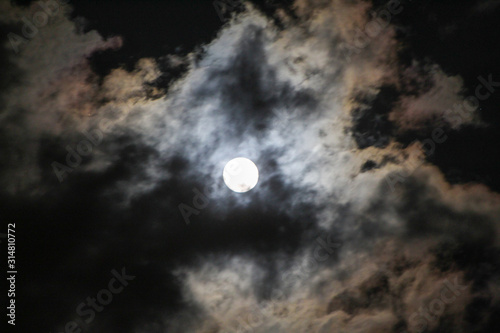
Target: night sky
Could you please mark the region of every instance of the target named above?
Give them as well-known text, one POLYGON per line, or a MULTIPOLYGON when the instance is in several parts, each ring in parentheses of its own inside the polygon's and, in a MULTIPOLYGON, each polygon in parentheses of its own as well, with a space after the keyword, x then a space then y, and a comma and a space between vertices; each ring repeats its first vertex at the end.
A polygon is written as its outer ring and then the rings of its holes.
POLYGON ((337 332, 452 333, 500 332, 500 1, 360 0, 238 0, 104 1, 76 0, 0 1, 0 201, 3 322, 8 332, 233 333, 337 332), (229 160, 241 156, 251 159, 259 168, 259 183, 247 193, 234 193, 223 183, 222 170, 229 160), (8 230, 15 223, 15 297, 8 295, 8 230), (8 304, 15 298, 15 326, 10 323, 8 304))

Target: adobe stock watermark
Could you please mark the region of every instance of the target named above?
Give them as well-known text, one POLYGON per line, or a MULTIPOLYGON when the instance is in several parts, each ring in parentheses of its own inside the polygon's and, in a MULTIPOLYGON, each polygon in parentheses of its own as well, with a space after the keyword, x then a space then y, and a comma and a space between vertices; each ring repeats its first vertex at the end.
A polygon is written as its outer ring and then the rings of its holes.
MULTIPOLYGON (((457 298, 461 296, 463 291, 465 291, 468 287, 464 285, 460 285, 458 282, 458 277, 455 277, 454 283, 451 283, 447 278, 444 282, 444 287, 440 290, 440 295, 429 302, 427 306, 421 306, 418 311, 414 312, 409 318, 409 327, 411 332, 418 333, 424 332, 428 328, 430 323, 435 323, 444 312, 447 305, 449 305, 456 301, 457 298)), ((400 333, 408 333, 406 330, 400 333)))
MULTIPOLYGON (((444 114, 449 116, 449 119, 456 121, 460 123, 466 121, 468 116, 479 107, 480 101, 484 101, 491 97, 494 92, 500 87, 500 82, 493 81, 493 77, 490 73, 486 79, 482 76, 478 76, 477 78, 480 83, 476 87, 473 95, 468 96, 462 103, 458 103, 444 112, 444 114)), ((434 154, 437 144, 442 144, 449 138, 442 127, 437 127, 431 132, 431 137, 422 141, 422 147, 426 156, 428 157, 434 154)), ((425 160, 420 160, 412 164, 409 165, 410 171, 404 170, 398 171, 390 174, 386 177, 386 181, 393 193, 395 190, 395 184, 402 183, 407 179, 421 166, 425 163, 425 160)))
POLYGON ((319 267, 319 263, 325 262, 327 260, 342 247, 342 243, 337 240, 333 239, 331 235, 327 234, 326 236, 318 236, 315 240, 316 245, 312 253, 312 257, 307 258, 307 260, 300 266, 298 270, 292 273, 282 275, 282 280, 290 280, 290 275, 293 281, 301 280, 305 278, 311 273, 316 271, 319 267))
POLYGON ((129 275, 125 272, 125 268, 123 267, 120 274, 115 268, 111 272, 113 276, 108 283, 107 288, 102 289, 97 293, 96 297, 87 297, 85 301, 78 304, 75 311, 79 318, 76 320, 68 321, 64 327, 64 331, 58 333, 80 333, 86 329, 89 324, 93 322, 96 316, 96 312, 100 313, 112 302, 114 295, 120 294, 129 283, 131 281, 135 279, 135 276, 129 275))
POLYGON ((207 207, 209 203, 209 197, 212 192, 207 188, 202 192, 197 188, 193 188, 192 191, 194 194, 192 201, 192 205, 195 207, 192 207, 184 203, 178 204, 178 208, 183 218, 184 222, 188 225, 191 223, 190 218, 193 215, 199 215, 200 211, 207 207))
POLYGON ((95 129, 91 132, 84 131, 83 134, 87 139, 82 140, 75 146, 67 145, 66 148, 67 153, 65 160, 66 164, 63 164, 56 161, 52 162, 51 166, 54 172, 60 183, 62 183, 67 176, 67 173, 71 173, 75 169, 81 165, 83 158, 92 154, 93 148, 98 146, 102 142, 103 138, 103 133, 99 129, 95 129))
POLYGON ((400 14, 404 8, 399 0, 390 0, 386 5, 384 9, 382 9, 377 12, 373 11, 371 12, 372 18, 365 26, 363 30, 356 28, 354 37, 352 43, 342 42, 339 47, 341 48, 345 58, 349 62, 353 54, 354 53, 358 54, 370 44, 371 40, 380 35, 389 25, 393 17, 394 16, 400 14))
MULTIPOLYGON (((190 218, 193 215, 199 215, 202 210, 206 208, 209 204, 210 198, 214 193, 216 184, 212 183, 211 185, 205 187, 203 191, 200 190, 196 187, 192 189, 193 195, 191 206, 185 203, 182 203, 177 206, 179 210, 185 223, 188 225, 191 223, 190 218)), ((238 162, 234 160, 228 163, 224 171, 224 176, 226 180, 230 181, 231 177, 238 177, 243 171, 241 166, 238 162)))
MULTIPOLYGON (((342 243, 341 243, 333 239, 329 233, 325 236, 323 235, 316 238, 315 241, 316 245, 313 250, 312 257, 308 258, 304 264, 300 265, 298 270, 290 273, 286 273, 281 276, 282 283, 291 283, 305 279, 313 272, 319 268, 319 263, 324 262, 341 249, 342 243)), ((271 317, 279 302, 285 298, 284 292, 280 290, 275 290, 272 294, 272 301, 263 308, 258 306, 254 309, 243 316, 239 316, 236 320, 236 327, 224 330, 223 333, 244 332, 252 332, 258 327, 262 325, 266 319, 271 317)))
POLYGON ((35 3, 41 9, 34 13, 31 19, 23 16, 21 20, 23 24, 21 30, 22 36, 12 32, 8 33, 8 38, 13 51, 17 54, 20 50, 21 45, 25 45, 36 37, 39 32, 39 29, 45 27, 48 23, 50 17, 57 15, 62 6, 68 5, 69 0, 42 0, 35 3))

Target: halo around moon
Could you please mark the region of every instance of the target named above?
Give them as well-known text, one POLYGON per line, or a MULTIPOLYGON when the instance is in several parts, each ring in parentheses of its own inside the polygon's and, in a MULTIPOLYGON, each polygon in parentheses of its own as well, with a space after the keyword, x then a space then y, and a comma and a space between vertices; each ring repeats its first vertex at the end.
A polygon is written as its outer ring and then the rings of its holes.
POLYGON ((228 162, 224 168, 223 173, 223 177, 224 181, 228 188, 235 192, 242 193, 247 192, 254 188, 258 182, 259 174, 257 166, 250 160, 246 158, 242 157, 238 157, 233 159, 228 162))

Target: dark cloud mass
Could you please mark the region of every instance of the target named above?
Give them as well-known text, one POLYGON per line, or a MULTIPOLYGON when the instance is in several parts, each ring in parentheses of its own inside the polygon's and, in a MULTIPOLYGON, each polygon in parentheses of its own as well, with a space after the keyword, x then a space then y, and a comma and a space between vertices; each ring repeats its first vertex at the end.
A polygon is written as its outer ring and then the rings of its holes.
MULTIPOLYGON (((0 54, 0 215, 4 234, 9 223, 16 223, 16 325, 9 325, 9 332, 250 332, 410 332, 496 332, 500 329, 499 238, 500 201, 498 108, 500 89, 496 19, 500 8, 497 1, 479 0, 473 2, 306 0, 284 1, 173 1, 0 1, 0 31, 3 48, 0 54), (259 184, 248 193, 233 193, 223 183, 222 170, 229 159, 245 155, 259 166, 259 184), (227 11, 217 13, 223 3, 227 11)), ((4 261, 7 256, 7 241, 1 238, 4 261)))

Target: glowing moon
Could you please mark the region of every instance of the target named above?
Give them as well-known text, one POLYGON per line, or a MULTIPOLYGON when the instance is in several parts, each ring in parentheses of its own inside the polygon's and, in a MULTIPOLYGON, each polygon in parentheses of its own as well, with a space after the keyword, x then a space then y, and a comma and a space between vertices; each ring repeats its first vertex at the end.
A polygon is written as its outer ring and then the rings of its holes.
POLYGON ((238 157, 228 162, 224 168, 223 173, 223 178, 225 183, 231 190, 235 192, 242 193, 247 192, 254 188, 258 182, 259 174, 257 166, 250 160, 242 157, 238 157))

